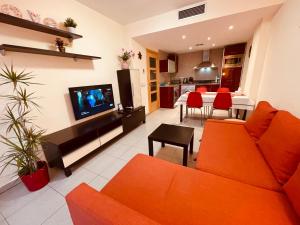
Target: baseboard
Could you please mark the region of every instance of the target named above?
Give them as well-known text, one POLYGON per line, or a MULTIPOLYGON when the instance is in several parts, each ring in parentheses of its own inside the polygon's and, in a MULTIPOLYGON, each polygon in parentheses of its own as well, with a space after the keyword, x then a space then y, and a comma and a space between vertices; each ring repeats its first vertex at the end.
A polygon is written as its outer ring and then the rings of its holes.
POLYGON ((20 183, 21 181, 19 177, 18 177, 14 180, 13 180, 7 184, 1 187, 0 188, 0 194, 1 194, 6 191, 10 189, 20 183))

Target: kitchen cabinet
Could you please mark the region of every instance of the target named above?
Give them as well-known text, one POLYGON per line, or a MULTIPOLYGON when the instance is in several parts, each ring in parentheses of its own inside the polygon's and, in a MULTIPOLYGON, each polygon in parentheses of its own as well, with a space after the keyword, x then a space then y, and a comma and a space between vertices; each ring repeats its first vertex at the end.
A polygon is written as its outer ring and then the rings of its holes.
POLYGON ((170 73, 176 73, 176 68, 175 61, 168 59, 166 60, 160 60, 160 72, 163 73, 163 72, 170 73))
POLYGON ((242 67, 237 67, 233 68, 223 68, 222 72, 221 87, 226 87, 230 89, 230 91, 234 92, 234 91, 238 90, 240 83, 241 76, 242 72, 242 67))
POLYGON ((164 86, 160 87, 160 107, 163 108, 174 108, 174 105, 175 103, 178 99, 180 95, 180 89, 179 85, 170 86, 164 86))
POLYGON ((246 43, 241 43, 237 44, 231 45, 225 47, 224 52, 224 56, 234 55, 238 55, 243 54, 245 53, 246 43))

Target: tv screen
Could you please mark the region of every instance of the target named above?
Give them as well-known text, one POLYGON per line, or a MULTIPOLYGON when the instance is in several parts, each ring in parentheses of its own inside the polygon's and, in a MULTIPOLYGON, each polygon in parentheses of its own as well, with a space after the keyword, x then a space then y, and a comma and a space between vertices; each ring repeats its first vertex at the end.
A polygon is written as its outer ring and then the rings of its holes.
POLYGON ((115 108, 112 86, 111 84, 105 84, 103 85, 88 86, 80 87, 75 87, 69 88, 69 91, 72 104, 75 117, 76 121, 77 120, 103 112, 115 108))

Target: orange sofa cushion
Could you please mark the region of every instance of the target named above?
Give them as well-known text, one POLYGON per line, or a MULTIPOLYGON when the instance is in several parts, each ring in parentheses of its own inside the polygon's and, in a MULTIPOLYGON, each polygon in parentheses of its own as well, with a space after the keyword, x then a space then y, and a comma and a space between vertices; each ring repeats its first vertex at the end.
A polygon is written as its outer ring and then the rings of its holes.
POLYGON ((298 214, 299 218, 300 216, 300 163, 298 167, 298 168, 291 178, 289 180, 284 186, 284 189, 289 199, 292 203, 294 207, 294 208, 298 214))
POLYGON ((115 200, 161 224, 168 225, 267 225, 297 225, 299 222, 295 213, 288 201, 285 194, 255 187, 232 180, 204 172, 180 166, 158 159, 142 155, 138 155, 133 159, 102 189, 101 193, 106 195, 115 200))
POLYGON ((243 124, 222 121, 208 120, 205 125, 199 152, 197 156, 196 168, 200 170, 208 172, 245 183, 272 190, 280 191, 282 188, 275 178, 270 168, 264 159, 261 153, 258 149, 255 143, 246 130, 243 124))
POLYGON ((86 184, 83 183, 70 192, 66 197, 67 204, 73 221, 74 225, 136 225, 160 225, 156 222, 131 209, 106 195, 100 193, 86 184))
POLYGON ((276 109, 272 107, 269 103, 265 101, 260 101, 262 102, 259 102, 255 110, 246 122, 245 127, 250 135, 252 136, 254 140, 258 140, 263 134, 266 131, 270 124, 277 111, 276 109))
POLYGON ((279 111, 274 118, 271 123, 268 129, 258 142, 258 144, 266 160, 272 169, 274 174, 280 184, 285 184, 295 171, 300 160, 300 120, 288 112, 284 111, 279 111))

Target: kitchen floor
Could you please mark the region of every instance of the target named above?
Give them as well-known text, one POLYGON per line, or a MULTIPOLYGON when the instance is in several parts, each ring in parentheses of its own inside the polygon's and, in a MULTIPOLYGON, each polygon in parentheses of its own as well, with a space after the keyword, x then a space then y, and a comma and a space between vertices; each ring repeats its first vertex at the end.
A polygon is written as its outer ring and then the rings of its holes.
MULTIPOLYGON (((132 158, 139 153, 148 154, 148 145, 147 136, 162 123, 179 124, 179 107, 172 109, 160 109, 148 115, 146 124, 143 124, 102 151, 93 155, 87 159, 72 168, 73 174, 69 177, 65 177, 63 171, 56 169, 50 169, 51 182, 41 190, 31 193, 20 183, 14 187, 0 195, 0 225, 71 225, 72 223, 64 197, 74 188, 81 183, 84 182, 99 190, 132 158)), ((201 125, 199 110, 195 110, 198 112, 184 119, 181 125, 195 127, 194 151, 194 155, 189 157, 188 167, 194 167, 194 158, 198 150, 203 129, 201 125)), ((182 163, 182 150, 168 145, 162 149, 159 143, 155 142, 154 147, 155 156, 165 160, 180 164, 182 163)))

